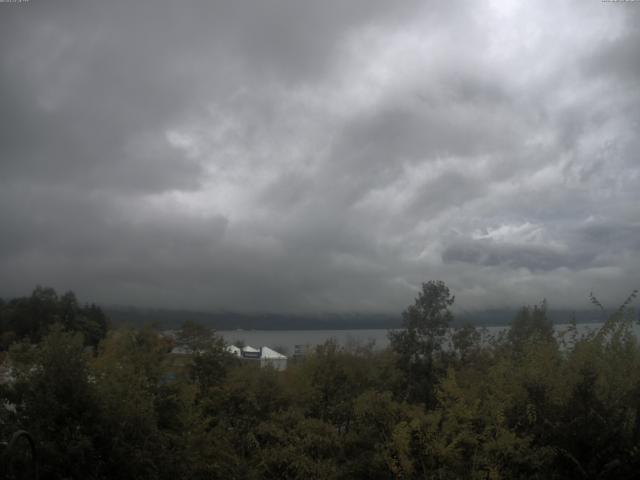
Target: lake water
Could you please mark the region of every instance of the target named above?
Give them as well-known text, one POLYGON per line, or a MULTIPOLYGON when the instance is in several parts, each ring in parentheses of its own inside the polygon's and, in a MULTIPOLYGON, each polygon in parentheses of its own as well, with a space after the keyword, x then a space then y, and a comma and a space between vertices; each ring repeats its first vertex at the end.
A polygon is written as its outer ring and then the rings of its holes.
MULTIPOLYGON (((267 346, 290 356, 294 351, 297 344, 308 348, 312 348, 325 342, 330 339, 334 339, 339 345, 344 346, 374 342, 375 349, 382 349, 387 347, 389 343, 387 329, 363 329, 359 330, 245 330, 217 331, 223 337, 227 343, 232 344, 240 341, 247 345, 255 347, 267 346)), ((503 326, 486 327, 485 331, 487 335, 495 336, 508 328, 503 326)), ((586 333, 599 327, 602 324, 578 324, 579 333, 586 333)), ((570 325, 554 325, 556 332, 561 332, 567 329, 570 325)))

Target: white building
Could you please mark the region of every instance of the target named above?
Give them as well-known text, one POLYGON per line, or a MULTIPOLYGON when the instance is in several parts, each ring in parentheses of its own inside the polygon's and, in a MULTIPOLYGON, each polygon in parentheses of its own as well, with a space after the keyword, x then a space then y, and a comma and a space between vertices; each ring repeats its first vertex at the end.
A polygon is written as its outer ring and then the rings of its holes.
POLYGON ((173 355, 193 355, 193 350, 187 346, 183 345, 178 345, 173 348, 170 353, 173 355))

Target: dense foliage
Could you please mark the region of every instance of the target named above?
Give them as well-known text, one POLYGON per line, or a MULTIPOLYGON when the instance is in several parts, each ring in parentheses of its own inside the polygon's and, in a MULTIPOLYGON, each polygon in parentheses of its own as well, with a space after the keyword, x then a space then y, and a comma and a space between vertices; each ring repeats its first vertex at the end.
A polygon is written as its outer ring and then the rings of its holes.
POLYGON ((15 298, 7 302, 0 301, 0 351, 5 350, 15 341, 27 340, 33 343, 38 343, 54 324, 59 324, 66 330, 81 333, 85 344, 95 346, 106 336, 107 328, 107 319, 101 308, 93 304, 89 305, 81 305, 72 291, 59 296, 54 289, 50 288, 37 287, 29 297, 15 298))
POLYGON ((87 331, 56 316, 56 320, 31 319, 36 334, 15 335, 23 341, 12 343, 8 356, 16 380, 0 386, 0 438, 19 428, 28 429, 39 443, 42 478, 53 479, 435 479, 633 479, 640 470, 640 346, 632 331, 633 315, 627 302, 596 331, 581 337, 575 324, 561 335, 554 335, 543 304, 521 310, 509 331, 495 339, 470 326, 450 331, 452 295, 442 282, 429 282, 403 314, 404 329, 392 334, 390 348, 378 351, 364 345, 344 348, 330 341, 283 372, 257 368, 228 356, 219 337, 207 342, 209 331, 187 323, 180 339, 193 347, 194 356, 170 355, 172 342, 150 328, 111 330, 95 351, 87 348, 87 331))

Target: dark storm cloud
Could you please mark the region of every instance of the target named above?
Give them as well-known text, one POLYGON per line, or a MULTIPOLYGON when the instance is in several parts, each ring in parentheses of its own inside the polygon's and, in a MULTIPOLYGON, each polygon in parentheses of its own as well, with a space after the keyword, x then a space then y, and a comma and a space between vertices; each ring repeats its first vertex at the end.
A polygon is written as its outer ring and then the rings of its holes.
POLYGON ((73 289, 84 297, 101 302, 195 308, 292 311, 398 311, 411 300, 420 282, 439 277, 450 283, 462 303, 469 308, 535 301, 543 295, 561 305, 575 305, 592 289, 610 295, 637 283, 640 168, 637 133, 640 109, 637 12, 604 4, 541 2, 524 6, 509 1, 440 3, 368 1, 290 2, 285 0, 217 2, 32 2, 0 8, 0 201, 0 295, 23 293, 38 283, 73 289))
POLYGON ((582 267, 588 264, 593 259, 586 255, 578 255, 572 252, 562 252, 549 246, 539 245, 498 244, 485 240, 477 240, 469 242, 449 245, 443 252, 443 259, 444 263, 453 262, 459 262, 490 266, 502 266, 508 268, 526 268, 532 271, 582 267))

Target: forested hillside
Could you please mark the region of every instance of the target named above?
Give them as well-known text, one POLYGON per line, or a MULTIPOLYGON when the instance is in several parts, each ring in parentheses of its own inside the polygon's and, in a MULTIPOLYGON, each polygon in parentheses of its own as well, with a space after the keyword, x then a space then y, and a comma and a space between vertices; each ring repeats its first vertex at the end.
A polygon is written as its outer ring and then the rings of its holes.
POLYGON ((640 345, 631 331, 634 315, 630 297, 599 330, 580 338, 575 327, 555 336, 544 304, 522 308, 506 333, 495 339, 470 326, 454 330, 452 349, 447 346, 454 297, 443 282, 427 282, 413 304, 403 312, 403 329, 391 334, 389 349, 377 352, 366 346, 343 348, 330 341, 290 365, 285 372, 257 368, 228 355, 222 340, 191 324, 187 325, 182 338, 197 347, 195 356, 177 358, 169 353, 173 343, 151 328, 104 330, 98 307, 83 307, 69 294, 59 297, 53 291, 38 289, 32 298, 2 304, 4 368, 11 368, 13 379, 0 386, 0 441, 19 429, 28 430, 37 441, 41 479, 593 479, 636 479, 640 468, 640 345))

